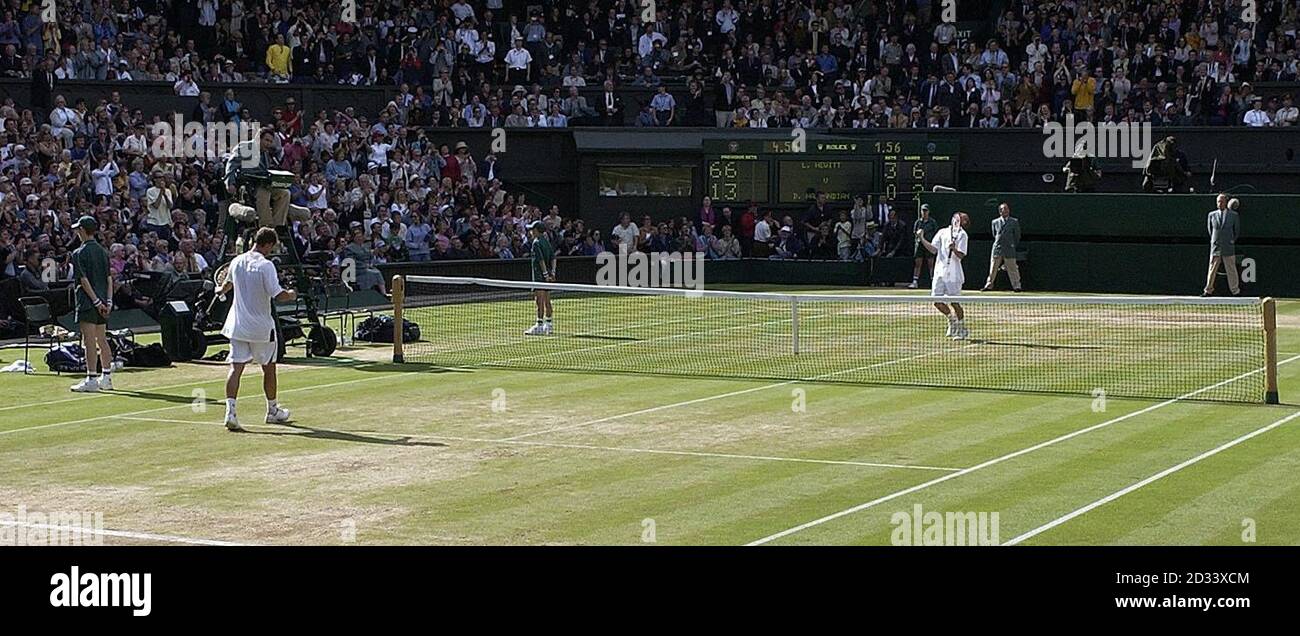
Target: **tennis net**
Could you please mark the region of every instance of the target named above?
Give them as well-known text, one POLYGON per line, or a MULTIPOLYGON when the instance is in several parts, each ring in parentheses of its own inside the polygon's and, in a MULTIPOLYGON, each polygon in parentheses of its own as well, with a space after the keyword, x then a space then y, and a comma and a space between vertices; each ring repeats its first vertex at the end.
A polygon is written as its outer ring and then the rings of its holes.
POLYGON ((916 295, 801 294, 618 287, 430 276, 408 276, 394 283, 395 311, 421 328, 418 342, 395 342, 395 360, 451 367, 489 366, 506 368, 926 386, 1023 392, 1047 392, 1163 399, 1173 398, 1241 402, 1274 401, 1276 388, 1265 388, 1275 376, 1265 371, 1276 362, 1266 345, 1271 333, 1271 299, 1114 296, 973 295, 947 299, 916 295), (934 301, 960 301, 969 335, 964 341, 946 337, 948 322, 933 306, 934 301), (535 289, 548 291, 555 311, 552 334, 524 335, 536 323, 535 289))

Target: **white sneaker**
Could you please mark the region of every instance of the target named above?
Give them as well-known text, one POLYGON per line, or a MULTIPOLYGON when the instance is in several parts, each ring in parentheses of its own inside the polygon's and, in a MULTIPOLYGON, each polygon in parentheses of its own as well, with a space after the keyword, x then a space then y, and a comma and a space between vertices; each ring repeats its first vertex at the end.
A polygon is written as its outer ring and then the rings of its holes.
POLYGON ((554 331, 552 323, 546 322, 543 326, 543 335, 552 335, 554 331))
POLYGON ((546 333, 544 325, 539 324, 535 324, 524 332, 524 335, 543 335, 546 333))
POLYGON ((957 323, 952 339, 957 340, 965 340, 969 335, 969 331, 964 324, 957 323))
POLYGON ((100 386, 95 377, 85 377, 84 379, 71 387, 69 388, 74 392, 97 392, 100 390, 100 386))
POLYGON ((957 331, 957 322, 949 320, 948 327, 944 337, 952 338, 956 335, 957 331))
POLYGON ((227 414, 225 421, 225 426, 229 431, 236 432, 241 432, 244 430, 238 422, 237 417, 233 414, 227 414))
POLYGON ((907 287, 907 289, 917 289, 918 285, 916 281, 912 281, 907 287))
POLYGON ((287 422, 290 418, 290 411, 277 405, 274 409, 268 412, 265 421, 270 424, 281 424, 287 422))
POLYGON ((113 390, 111 376, 101 375, 97 380, 98 385, 100 390, 113 390))

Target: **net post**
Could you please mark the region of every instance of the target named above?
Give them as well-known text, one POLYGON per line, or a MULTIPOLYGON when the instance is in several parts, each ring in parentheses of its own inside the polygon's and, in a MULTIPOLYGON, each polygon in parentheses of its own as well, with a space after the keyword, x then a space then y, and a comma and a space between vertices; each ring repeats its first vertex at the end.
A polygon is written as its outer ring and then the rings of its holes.
POLYGON ((792 349, 792 354, 798 354, 800 350, 799 337, 799 325, 798 302, 797 298, 790 298, 791 308, 791 327, 792 349))
POLYGON ((403 340, 403 308, 405 297, 405 281, 402 275, 393 275, 390 288, 392 293, 394 326, 393 331, 393 363, 404 363, 403 340))
POLYGON ((1266 384, 1265 403, 1270 404, 1279 404, 1279 396, 1277 374, 1276 316, 1276 305, 1274 299, 1270 297, 1262 299, 1263 308, 1263 320, 1265 344, 1265 378, 1266 384))

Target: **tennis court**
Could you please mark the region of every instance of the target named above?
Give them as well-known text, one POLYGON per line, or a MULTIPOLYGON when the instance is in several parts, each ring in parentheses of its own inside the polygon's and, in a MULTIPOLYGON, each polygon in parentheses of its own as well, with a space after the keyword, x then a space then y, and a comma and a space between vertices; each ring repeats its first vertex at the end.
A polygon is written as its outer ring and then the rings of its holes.
MULTIPOLYGON (((1098 339, 1074 341, 1056 306, 1023 319, 997 341, 1047 340, 1053 348, 1001 346, 980 335, 1001 326, 987 315, 972 319, 973 340, 955 344, 937 331, 930 345, 917 332, 889 345, 886 336, 918 321, 879 307, 831 303, 801 312, 799 368, 789 355, 749 356, 750 347, 790 337, 788 310, 755 305, 701 306, 682 316, 669 304, 644 305, 612 322, 596 322, 614 309, 567 318, 557 296, 557 336, 526 342, 528 300, 517 316, 450 306, 425 310, 462 313, 420 326, 447 350, 408 348, 406 365, 391 363, 391 346, 353 346, 328 361, 298 361, 281 369, 281 401, 292 410, 294 426, 252 425, 248 434, 228 434, 221 425, 223 365, 212 363, 122 373, 113 394, 82 396, 67 392, 68 376, 0 377, 0 500, 29 510, 102 512, 107 543, 374 544, 895 544, 899 513, 997 513, 997 543, 1056 544, 1300 544, 1300 488, 1292 479, 1300 462, 1300 407, 1300 301, 1277 303, 1280 405, 1236 403, 1232 391, 1256 392, 1259 373, 1232 379, 1254 354, 1230 358, 1210 373, 1170 374, 1173 398, 1097 397, 1086 387, 1116 385, 1114 376, 1078 377, 1054 373, 1053 359, 1077 366, 1104 356, 1119 357, 1131 380, 1152 377, 1145 371, 1205 353, 1187 348, 1189 340, 1240 352, 1232 338, 1184 337, 1182 346, 1161 336, 1207 328, 1198 311, 1164 315, 1140 331, 1162 343, 1167 358, 1125 347, 1132 321, 1077 311, 1073 319, 1097 324, 1098 339), (952 368, 968 388, 909 386, 906 376, 875 385, 814 376, 869 365, 919 377, 952 368), (758 378, 697 372, 712 360, 745 362, 758 378), (1037 361, 1012 375, 989 360, 1037 361), (706 341, 671 336, 730 327, 706 341), (1021 392, 990 387, 1011 381, 1027 383, 1021 392), (485 327, 501 328, 501 341, 484 341, 485 327), (1040 390, 1068 379, 1078 391, 1040 390), (871 333, 850 330, 874 319, 871 333), (834 365, 804 362, 820 354, 834 365)), ((257 413, 256 378, 247 378, 241 411, 257 413)))

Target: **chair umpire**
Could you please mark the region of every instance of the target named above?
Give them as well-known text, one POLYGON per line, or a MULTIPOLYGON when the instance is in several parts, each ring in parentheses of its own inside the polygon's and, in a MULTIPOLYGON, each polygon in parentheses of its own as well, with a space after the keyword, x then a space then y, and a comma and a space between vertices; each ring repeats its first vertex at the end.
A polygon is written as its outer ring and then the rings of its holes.
MULTIPOLYGON (((231 196, 237 196, 240 186, 255 182, 254 199, 258 227, 280 227, 287 223, 290 205, 290 193, 287 188, 271 188, 270 175, 271 168, 279 164, 282 154, 277 143, 277 134, 273 128, 265 127, 259 131, 258 139, 240 142, 226 162, 224 179, 231 196)), ((232 200, 230 215, 241 218, 240 212, 247 212, 246 206, 232 200)))

